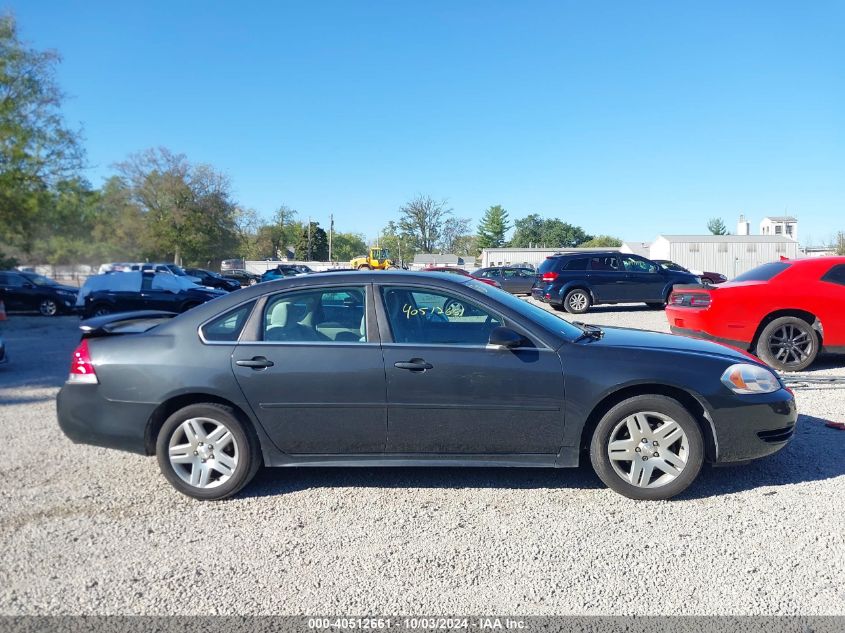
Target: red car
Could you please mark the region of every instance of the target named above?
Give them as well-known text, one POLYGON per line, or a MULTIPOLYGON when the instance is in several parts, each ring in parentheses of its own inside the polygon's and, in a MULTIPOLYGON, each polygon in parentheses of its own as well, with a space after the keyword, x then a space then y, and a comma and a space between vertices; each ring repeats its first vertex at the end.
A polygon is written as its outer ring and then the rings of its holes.
POLYGON ((786 371, 799 371, 809 366, 821 351, 845 354, 845 257, 820 257, 798 260, 784 260, 765 264, 740 275, 731 281, 712 288, 677 287, 670 297, 666 312, 672 333, 712 340, 753 352, 772 367, 786 371))
POLYGON ((459 268, 446 266, 431 266, 424 269, 424 271, 431 272, 443 272, 456 274, 467 277, 470 277, 486 284, 499 288, 501 288, 501 284, 494 280, 480 277, 476 277, 465 270, 459 268))

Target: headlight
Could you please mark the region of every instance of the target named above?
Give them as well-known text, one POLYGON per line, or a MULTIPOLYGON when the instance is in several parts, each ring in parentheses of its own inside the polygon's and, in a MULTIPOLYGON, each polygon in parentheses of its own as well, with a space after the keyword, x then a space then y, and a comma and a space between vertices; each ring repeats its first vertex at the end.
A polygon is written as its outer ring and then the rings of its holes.
POLYGON ((740 363, 728 367, 721 376, 721 382, 735 393, 740 394, 762 394, 775 392, 781 388, 780 383, 775 375, 769 370, 756 365, 740 363))

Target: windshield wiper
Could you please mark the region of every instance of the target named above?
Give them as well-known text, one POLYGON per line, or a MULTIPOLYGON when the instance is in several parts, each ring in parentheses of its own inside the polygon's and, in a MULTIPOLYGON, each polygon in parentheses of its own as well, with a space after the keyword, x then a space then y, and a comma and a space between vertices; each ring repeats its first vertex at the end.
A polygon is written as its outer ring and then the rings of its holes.
POLYGON ((571 323, 584 331, 576 340, 580 340, 583 338, 588 337, 597 340, 601 339, 604 335, 603 329, 595 325, 577 321, 571 323))

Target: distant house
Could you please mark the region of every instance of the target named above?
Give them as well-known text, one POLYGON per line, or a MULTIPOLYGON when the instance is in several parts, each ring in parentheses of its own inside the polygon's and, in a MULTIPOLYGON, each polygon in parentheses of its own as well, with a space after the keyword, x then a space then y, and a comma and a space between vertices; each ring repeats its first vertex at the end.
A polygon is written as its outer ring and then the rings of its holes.
POLYGON ((783 235, 660 235, 652 243, 650 249, 650 258, 670 260, 690 269, 721 273, 732 278, 761 264, 778 260, 782 257, 793 259, 802 256, 796 241, 783 235))
POLYGON ((760 228, 760 235, 765 236, 773 235, 776 236, 784 236, 797 241, 797 218, 790 216, 768 216, 761 219, 760 228))

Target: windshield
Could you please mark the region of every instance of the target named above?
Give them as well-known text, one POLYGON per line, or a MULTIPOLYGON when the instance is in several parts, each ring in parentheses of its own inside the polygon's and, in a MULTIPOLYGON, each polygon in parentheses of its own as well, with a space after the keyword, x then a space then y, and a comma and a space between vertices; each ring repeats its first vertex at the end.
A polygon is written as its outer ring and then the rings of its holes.
POLYGON ((784 262, 771 262, 752 269, 736 277, 734 281, 742 282, 747 281, 768 281, 787 269, 791 264, 784 262))
POLYGON ((165 266, 169 270, 175 275, 182 276, 187 276, 187 274, 182 268, 177 265, 173 264, 169 264, 165 266))
POLYGON ((574 339, 580 337, 584 332, 576 326, 546 310, 495 287, 473 279, 466 281, 467 286, 493 298, 531 321, 539 324, 549 330, 568 339, 574 339))

